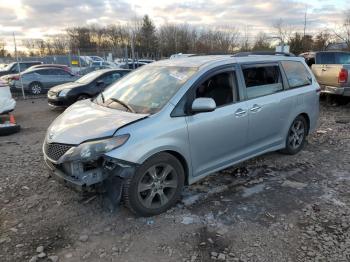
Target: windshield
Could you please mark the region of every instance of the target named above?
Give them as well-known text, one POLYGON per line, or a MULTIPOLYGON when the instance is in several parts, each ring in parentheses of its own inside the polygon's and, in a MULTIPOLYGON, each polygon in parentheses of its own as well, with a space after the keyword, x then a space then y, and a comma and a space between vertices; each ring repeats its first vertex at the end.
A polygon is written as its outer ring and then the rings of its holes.
POLYGON ((102 75, 103 72, 99 71, 94 71, 92 72, 87 74, 83 76, 77 80, 76 81, 76 82, 84 84, 87 84, 91 82, 101 75, 102 75))
POLYGON ((181 67, 151 66, 145 66, 127 75, 104 91, 102 96, 100 95, 96 98, 96 102, 105 106, 116 108, 113 104, 123 104, 128 106, 136 113, 148 113, 152 114, 158 112, 171 98, 180 88, 197 70, 197 68, 181 67))

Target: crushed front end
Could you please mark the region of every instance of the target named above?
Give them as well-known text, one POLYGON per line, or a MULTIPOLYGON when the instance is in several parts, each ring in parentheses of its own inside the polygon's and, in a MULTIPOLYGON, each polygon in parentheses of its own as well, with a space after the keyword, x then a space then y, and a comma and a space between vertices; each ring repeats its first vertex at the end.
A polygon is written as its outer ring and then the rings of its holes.
POLYGON ((44 158, 47 165, 57 178, 69 186, 81 191, 86 191, 105 190, 107 184, 111 181, 115 181, 115 177, 123 179, 133 175, 135 171, 136 164, 112 158, 105 155, 101 149, 100 152, 90 152, 86 149, 86 145, 82 150, 81 145, 70 145, 58 143, 49 143, 45 140, 43 147, 44 158))

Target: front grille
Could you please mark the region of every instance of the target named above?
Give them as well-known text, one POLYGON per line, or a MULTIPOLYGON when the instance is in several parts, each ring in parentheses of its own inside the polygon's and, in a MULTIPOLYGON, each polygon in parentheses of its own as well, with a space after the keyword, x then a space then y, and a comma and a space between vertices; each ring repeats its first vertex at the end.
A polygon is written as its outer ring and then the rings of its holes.
POLYGON ((52 160, 57 161, 61 158, 60 157, 64 155, 72 146, 68 145, 53 143, 45 143, 45 147, 44 148, 46 156, 52 160))

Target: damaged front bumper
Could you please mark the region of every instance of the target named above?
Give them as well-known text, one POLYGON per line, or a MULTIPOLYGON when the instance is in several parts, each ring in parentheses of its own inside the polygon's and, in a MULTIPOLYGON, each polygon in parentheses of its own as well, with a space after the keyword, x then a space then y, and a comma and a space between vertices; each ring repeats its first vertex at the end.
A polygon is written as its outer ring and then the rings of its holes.
POLYGON ((59 181, 79 191, 89 191, 96 190, 104 186, 117 177, 123 179, 132 176, 135 172, 137 164, 132 163, 116 159, 106 156, 101 156, 98 160, 86 162, 81 162, 77 161, 58 164, 50 159, 44 154, 45 163, 59 181))

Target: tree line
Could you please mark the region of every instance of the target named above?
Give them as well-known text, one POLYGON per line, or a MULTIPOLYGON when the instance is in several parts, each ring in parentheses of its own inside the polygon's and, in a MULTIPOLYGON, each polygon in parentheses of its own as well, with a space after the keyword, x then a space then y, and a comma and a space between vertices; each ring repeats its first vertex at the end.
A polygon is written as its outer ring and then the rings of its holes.
MULTIPOLYGON (((127 49, 129 56, 133 53, 138 57, 156 59, 169 56, 176 53, 217 54, 226 54, 241 51, 274 51, 274 45, 282 43, 290 46, 290 52, 297 54, 304 52, 325 50, 329 44, 341 41, 347 45, 348 50, 350 50, 350 11, 348 11, 342 24, 338 28, 318 32, 314 34, 309 34, 296 30, 281 19, 273 25, 273 29, 270 33, 260 32, 251 40, 247 29, 244 33, 234 26, 209 27, 201 27, 184 24, 164 24, 157 28, 151 18, 147 14, 141 19, 136 19, 126 24, 115 24, 103 27, 98 25, 71 27, 66 29, 64 34, 48 37, 44 39, 30 39, 22 40, 22 45, 26 47, 27 53, 20 55, 36 56, 73 54, 106 56, 110 52, 116 57, 124 57, 127 49)), ((5 44, 0 40, 0 56, 6 56, 5 44)))

